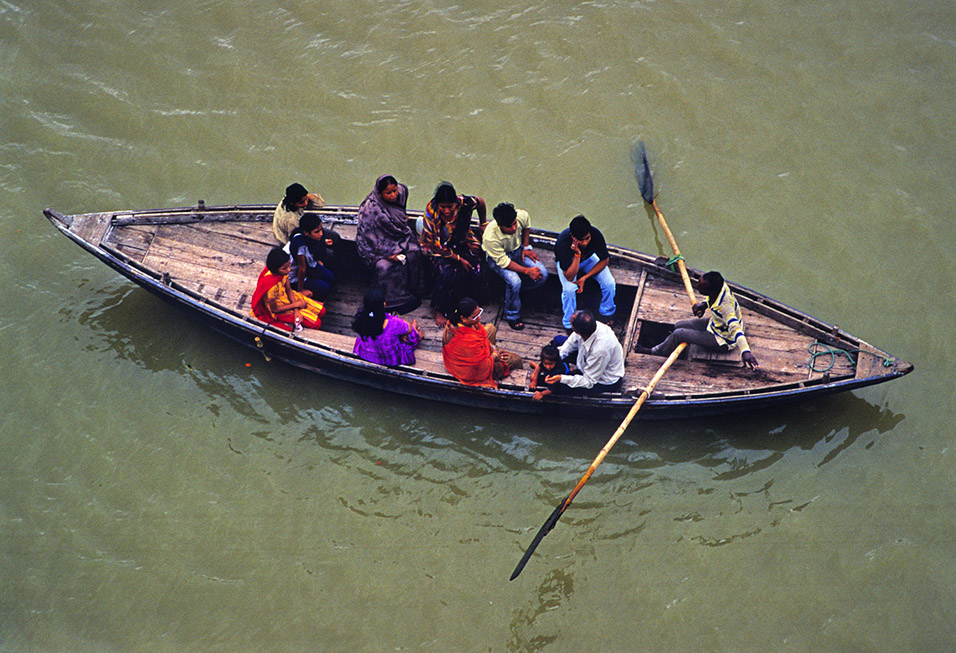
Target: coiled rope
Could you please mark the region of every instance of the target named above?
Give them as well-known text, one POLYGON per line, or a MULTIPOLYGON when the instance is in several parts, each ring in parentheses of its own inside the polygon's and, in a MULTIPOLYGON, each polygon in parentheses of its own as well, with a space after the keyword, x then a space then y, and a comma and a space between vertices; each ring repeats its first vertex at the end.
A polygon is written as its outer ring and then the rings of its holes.
MULTIPOLYGON (((834 367, 840 354, 846 356, 852 366, 856 367, 857 361, 852 354, 858 354, 863 350, 857 349, 847 350, 831 346, 817 341, 808 346, 808 350, 810 354, 809 366, 810 372, 825 373, 834 367), (817 358, 825 355, 830 356, 829 364, 825 367, 821 368, 816 368, 816 362, 817 358)), ((882 363, 884 367, 890 367, 893 363, 891 358, 884 357, 882 363)))

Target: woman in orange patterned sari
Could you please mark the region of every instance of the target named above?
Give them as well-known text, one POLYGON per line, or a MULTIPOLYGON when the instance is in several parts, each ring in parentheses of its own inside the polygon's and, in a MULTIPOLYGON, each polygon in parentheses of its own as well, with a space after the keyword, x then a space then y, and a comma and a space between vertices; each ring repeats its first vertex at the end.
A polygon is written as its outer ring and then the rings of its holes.
POLYGON ((517 354, 501 351, 494 346, 496 331, 494 325, 482 325, 480 319, 483 311, 473 299, 467 297, 462 299, 445 328, 443 335, 443 360, 446 370, 465 385, 480 386, 497 388, 497 381, 509 375, 511 371, 522 367, 523 361, 517 354))
POLYGON ((321 317, 326 313, 323 304, 310 298, 312 294, 307 290, 301 293, 291 289, 288 277, 291 267, 290 255, 280 248, 276 247, 269 252, 266 262, 266 266, 260 273, 252 299, 252 315, 260 320, 284 330, 291 331, 299 325, 309 328, 317 329, 321 328, 321 317))

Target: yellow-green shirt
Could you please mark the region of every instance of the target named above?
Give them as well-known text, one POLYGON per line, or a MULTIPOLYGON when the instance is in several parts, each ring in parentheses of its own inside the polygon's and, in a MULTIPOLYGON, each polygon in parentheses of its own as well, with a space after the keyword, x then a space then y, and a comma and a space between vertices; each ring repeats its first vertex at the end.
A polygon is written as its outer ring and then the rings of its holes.
POLYGON ((744 332, 741 312, 737 301, 725 283, 714 303, 709 305, 711 312, 711 317, 706 329, 715 336, 719 342, 732 348, 739 347, 742 353, 750 351, 750 347, 744 332))
POLYGON ((275 209, 273 221, 273 229, 275 237, 280 243, 285 244, 289 241, 292 231, 296 229, 299 225, 299 221, 305 210, 289 211, 285 209, 281 201, 275 209))
POLYGON ((507 268, 511 260, 509 254, 522 247, 524 232, 530 228, 530 215, 525 211, 518 208, 516 220, 519 228, 512 234, 506 234, 502 232, 496 221, 491 221, 485 229, 482 241, 482 248, 490 260, 503 269, 507 268))

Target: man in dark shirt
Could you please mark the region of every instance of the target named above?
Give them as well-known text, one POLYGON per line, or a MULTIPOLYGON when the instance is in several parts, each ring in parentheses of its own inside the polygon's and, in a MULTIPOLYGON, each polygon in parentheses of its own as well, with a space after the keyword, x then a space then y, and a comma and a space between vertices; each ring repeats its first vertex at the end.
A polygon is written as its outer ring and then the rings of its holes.
POLYGON ((567 329, 571 329, 571 317, 577 308, 577 295, 581 293, 587 279, 594 278, 601 290, 601 301, 599 309, 601 321, 613 325, 613 317, 616 311, 615 301, 616 283, 608 267, 609 255, 604 237, 599 230, 593 227, 583 215, 579 215, 571 221, 568 229, 561 232, 556 240, 554 252, 562 290, 563 326, 567 329))

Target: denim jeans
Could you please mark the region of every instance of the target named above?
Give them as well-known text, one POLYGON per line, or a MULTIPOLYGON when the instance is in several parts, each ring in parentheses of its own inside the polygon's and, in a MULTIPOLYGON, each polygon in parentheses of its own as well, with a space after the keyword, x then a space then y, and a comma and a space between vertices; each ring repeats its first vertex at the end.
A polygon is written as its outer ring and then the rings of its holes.
MULTIPOLYGON (((605 267, 602 271, 592 277, 599 285, 601 292, 601 302, 599 308, 600 315, 606 317, 614 316, 616 309, 615 299, 616 289, 616 284, 609 267, 605 267)), ((562 292, 563 325, 566 329, 571 327, 571 316, 577 308, 577 293, 578 287, 576 283, 567 279, 559 264, 557 264, 558 278, 561 284, 562 292)), ((590 271, 599 261, 597 254, 592 254, 589 258, 579 262, 578 277, 590 271)))
POLYGON ((517 272, 499 267, 491 258, 487 258, 488 266, 503 278, 506 286, 505 297, 504 316, 506 320, 518 320, 521 315, 521 309, 520 290, 536 288, 545 283, 548 273, 544 265, 539 261, 527 261, 523 259, 524 250, 520 249, 509 253, 509 257, 514 261, 525 267, 537 267, 542 273, 541 278, 535 281, 528 276, 517 272))

